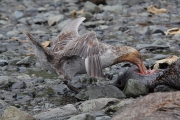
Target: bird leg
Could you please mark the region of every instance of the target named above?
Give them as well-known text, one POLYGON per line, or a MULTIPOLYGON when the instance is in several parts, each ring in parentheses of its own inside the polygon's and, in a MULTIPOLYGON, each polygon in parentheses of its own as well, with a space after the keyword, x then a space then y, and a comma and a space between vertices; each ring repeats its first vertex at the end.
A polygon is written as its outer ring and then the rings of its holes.
POLYGON ((75 92, 77 95, 80 91, 80 90, 72 85, 66 80, 64 82, 65 86, 66 84, 67 86, 70 90, 75 92))

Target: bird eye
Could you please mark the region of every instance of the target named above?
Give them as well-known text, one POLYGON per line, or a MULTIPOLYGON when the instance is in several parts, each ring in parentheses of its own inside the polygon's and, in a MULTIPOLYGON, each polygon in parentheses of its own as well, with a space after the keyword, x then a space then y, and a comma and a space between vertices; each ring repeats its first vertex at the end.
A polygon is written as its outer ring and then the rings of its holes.
POLYGON ((139 54, 138 57, 139 59, 143 59, 142 58, 139 54))

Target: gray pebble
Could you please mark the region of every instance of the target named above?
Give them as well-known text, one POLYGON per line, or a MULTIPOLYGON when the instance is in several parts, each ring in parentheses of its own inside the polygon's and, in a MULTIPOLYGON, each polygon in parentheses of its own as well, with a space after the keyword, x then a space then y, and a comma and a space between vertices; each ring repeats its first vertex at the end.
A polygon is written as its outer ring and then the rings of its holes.
POLYGON ((84 4, 84 11, 86 12, 95 13, 99 13, 100 12, 100 8, 96 5, 95 4, 88 1, 84 4))
POLYGON ((23 17, 24 15, 25 14, 21 11, 15 11, 14 13, 14 17, 17 19, 19 19, 23 17))
POLYGON ((11 88, 14 89, 25 89, 26 87, 26 83, 22 81, 21 81, 14 83, 11 88))

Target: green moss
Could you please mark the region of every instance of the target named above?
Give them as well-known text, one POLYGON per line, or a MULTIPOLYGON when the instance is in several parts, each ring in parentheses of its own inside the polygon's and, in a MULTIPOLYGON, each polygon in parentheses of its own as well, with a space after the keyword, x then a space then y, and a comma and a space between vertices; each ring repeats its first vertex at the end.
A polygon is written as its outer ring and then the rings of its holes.
POLYGON ((31 75, 34 74, 38 77, 40 77, 40 76, 44 78, 49 78, 50 79, 59 77, 58 76, 58 75, 54 73, 49 74, 49 72, 48 74, 45 70, 37 71, 29 70, 27 74, 31 75))
POLYGON ((50 95, 54 95, 55 93, 53 89, 49 87, 48 87, 45 92, 45 94, 50 95))
POLYGON ((51 99, 50 98, 51 103, 53 103, 57 105, 62 105, 71 104, 77 102, 77 99, 75 97, 69 96, 63 96, 59 98, 55 97, 51 99))

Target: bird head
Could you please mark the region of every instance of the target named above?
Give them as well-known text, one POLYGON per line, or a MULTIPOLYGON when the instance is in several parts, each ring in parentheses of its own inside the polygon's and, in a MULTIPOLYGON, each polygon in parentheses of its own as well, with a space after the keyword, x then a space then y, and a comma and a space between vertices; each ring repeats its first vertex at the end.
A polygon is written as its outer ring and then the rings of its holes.
POLYGON ((147 71, 145 65, 144 65, 142 57, 139 51, 131 47, 125 46, 125 47, 121 55, 120 54, 120 58, 119 56, 115 61, 115 63, 124 62, 126 61, 134 64, 139 68, 141 74, 147 74, 147 71))

